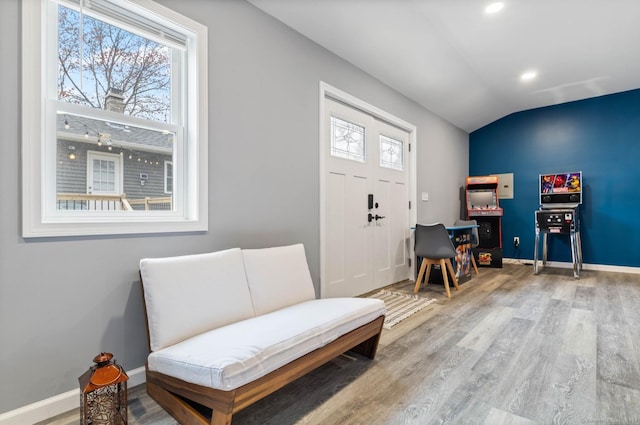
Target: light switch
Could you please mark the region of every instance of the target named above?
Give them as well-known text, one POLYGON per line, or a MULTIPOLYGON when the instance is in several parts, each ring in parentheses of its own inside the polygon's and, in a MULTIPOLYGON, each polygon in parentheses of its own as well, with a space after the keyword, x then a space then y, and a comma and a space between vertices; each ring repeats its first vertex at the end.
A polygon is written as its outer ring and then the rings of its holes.
POLYGON ((422 192, 421 195, 421 200, 423 201, 427 201, 429 200, 429 196, 428 192, 422 192))

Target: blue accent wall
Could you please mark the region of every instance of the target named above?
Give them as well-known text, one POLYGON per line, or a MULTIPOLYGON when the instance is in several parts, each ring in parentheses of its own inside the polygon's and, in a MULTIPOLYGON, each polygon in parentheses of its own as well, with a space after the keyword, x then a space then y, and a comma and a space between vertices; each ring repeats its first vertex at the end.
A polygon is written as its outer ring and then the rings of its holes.
MULTIPOLYGON (((583 203, 580 209, 583 263, 593 264, 640 267, 640 89, 511 114, 470 134, 469 171, 471 176, 504 173, 514 173, 514 199, 500 199, 504 212, 502 224, 504 256, 508 258, 533 259, 535 234, 534 211, 539 208, 538 185, 539 174, 576 171, 583 171, 583 203), (514 249, 512 242, 514 236, 520 236, 520 249, 514 249)), ((571 262, 569 238, 563 235, 549 236, 548 260, 571 262)))

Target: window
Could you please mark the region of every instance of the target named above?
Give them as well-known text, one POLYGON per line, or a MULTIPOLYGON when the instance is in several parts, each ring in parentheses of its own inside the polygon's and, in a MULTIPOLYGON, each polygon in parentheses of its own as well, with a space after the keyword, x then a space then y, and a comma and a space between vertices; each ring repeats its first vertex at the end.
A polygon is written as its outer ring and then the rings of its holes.
POLYGON ((171 194, 173 191, 173 166, 172 162, 169 161, 165 161, 164 174, 164 190, 165 194, 171 194))
POLYGON ((403 142, 383 135, 379 135, 379 146, 380 150, 379 154, 380 166, 386 168, 402 171, 404 169, 403 158, 403 142))
POLYGON ((365 162, 365 130, 362 126, 331 116, 331 155, 337 157, 353 160, 359 162, 365 162))
POLYGON ((207 60, 207 28, 149 0, 44 0, 23 2, 23 237, 192 231, 207 230, 207 60))

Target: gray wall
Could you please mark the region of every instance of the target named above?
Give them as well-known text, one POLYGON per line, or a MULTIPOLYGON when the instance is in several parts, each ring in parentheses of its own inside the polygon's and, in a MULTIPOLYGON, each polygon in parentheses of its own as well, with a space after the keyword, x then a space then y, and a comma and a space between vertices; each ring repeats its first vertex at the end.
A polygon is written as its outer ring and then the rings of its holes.
POLYGON ((203 234, 70 238, 25 241, 20 235, 20 113, 15 101, 20 98, 20 1, 0 1, 0 45, 3 56, 0 68, 3 95, 0 99, 0 116, 3 133, 0 166, 3 205, 0 212, 0 413, 77 388, 77 377, 90 366, 92 358, 101 351, 110 351, 129 370, 143 365, 146 357, 146 338, 138 276, 139 258, 204 252, 238 246, 248 248, 302 242, 305 246, 314 283, 319 286, 319 227, 318 88, 320 79, 418 126, 418 192, 428 191, 430 202, 418 202, 419 222, 441 221, 452 224, 459 212, 458 190, 467 174, 469 136, 251 6, 240 1, 161 0, 164 4, 209 26, 209 127, 210 201, 209 233, 203 234))

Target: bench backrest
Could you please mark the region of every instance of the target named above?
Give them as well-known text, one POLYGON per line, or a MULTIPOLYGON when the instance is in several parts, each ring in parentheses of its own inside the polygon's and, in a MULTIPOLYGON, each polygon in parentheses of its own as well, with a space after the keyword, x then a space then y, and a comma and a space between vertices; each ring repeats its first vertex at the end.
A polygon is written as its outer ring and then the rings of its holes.
POLYGON ((270 248, 241 250, 237 248, 211 253, 161 258, 149 258, 140 260, 140 275, 143 287, 150 349, 156 351, 207 331, 242 320, 271 312, 295 304, 315 298, 315 291, 308 267, 303 244, 270 248))
POLYGON ((305 301, 315 299, 315 291, 308 267, 303 244, 260 249, 246 249, 242 251, 247 278, 256 315, 261 315, 292 305, 305 301))
POLYGON ((244 268, 242 254, 239 248, 228 250, 203 254, 163 258, 146 259, 140 260, 140 274, 143 286, 149 336, 150 351, 156 351, 206 331, 255 316, 244 268))

